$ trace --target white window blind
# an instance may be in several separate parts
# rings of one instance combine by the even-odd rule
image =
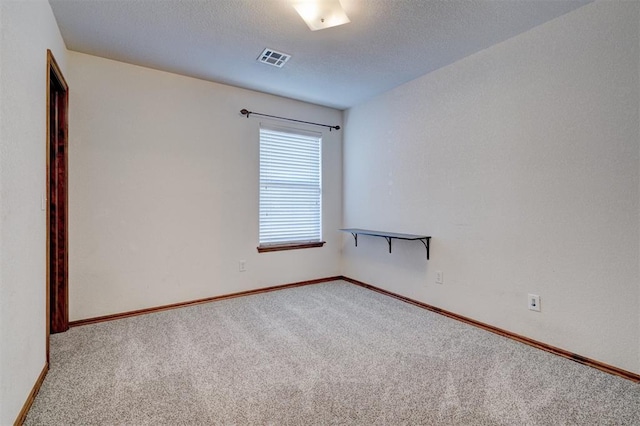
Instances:
[[[321,241],[321,134],[285,129],[272,128],[261,126],[260,131],[260,191],[259,214],[259,242],[261,246]]]

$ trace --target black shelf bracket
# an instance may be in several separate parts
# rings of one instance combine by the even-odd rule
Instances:
[[[391,238],[389,237],[384,237],[386,240],[388,244],[389,248],[389,253],[392,253],[392,249]]]
[[[430,243],[430,237],[425,237],[427,238],[423,238],[419,239],[420,243],[421,241],[425,247],[426,251],[427,260],[429,259]]]

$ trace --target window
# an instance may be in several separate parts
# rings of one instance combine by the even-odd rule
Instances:
[[[259,212],[259,251],[268,251],[322,246],[321,209],[321,134],[291,129],[260,126],[260,189]]]

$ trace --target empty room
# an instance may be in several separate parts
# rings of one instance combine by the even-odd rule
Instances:
[[[640,1],[619,0],[0,0],[0,425],[211,425],[215,424],[640,425]]]

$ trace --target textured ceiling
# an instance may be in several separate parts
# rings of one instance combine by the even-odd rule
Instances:
[[[310,31],[291,5],[291,0],[49,0],[67,47],[72,50],[130,63],[265,92],[341,109],[348,108],[380,93],[502,41],[579,7],[592,0],[340,0],[352,23],[320,31]],[[293,55],[282,70],[260,63],[255,60],[266,46]]]

